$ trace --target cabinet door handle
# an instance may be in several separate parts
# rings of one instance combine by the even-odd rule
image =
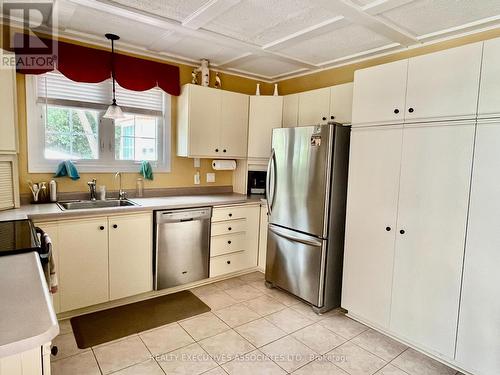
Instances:
[[[228,230],[231,231],[233,229],[230,227],[228,227]]]
[[[414,108],[411,108],[411,107],[407,110],[411,113],[415,112],[414,111]]]
[[[322,120],[325,121],[326,119],[326,117],[322,117]]]
[[[100,230],[104,230],[105,229],[104,226],[99,226],[99,227]]]
[[[395,108],[397,109],[394,109],[394,113],[397,114],[400,112],[399,109]]]
[[[330,117],[332,120],[335,119],[335,116],[330,116]]]
[[[391,227],[387,226],[385,229],[387,230],[385,231],[391,231]]]
[[[117,224],[113,224],[113,228],[115,229],[119,226]]]
[[[223,151],[225,154],[227,150],[225,149],[223,149]]]
[[[231,260],[230,262],[229,260],[225,263],[230,264],[231,264]]]
[[[219,149],[217,148],[216,147],[215,152],[219,152]]]
[[[228,216],[231,217],[232,217],[232,213],[229,213]]]
[[[232,243],[230,239],[229,241],[226,242],[229,244],[231,244]]]
[[[400,234],[405,234],[405,230],[401,229],[400,232]]]

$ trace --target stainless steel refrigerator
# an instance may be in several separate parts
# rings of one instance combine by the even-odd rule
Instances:
[[[340,306],[347,182],[350,128],[339,124],[329,124],[304,127],[274,129],[272,136],[272,153],[269,161],[267,177],[267,197],[269,217],[265,280],[268,287],[278,287],[291,293],[311,304],[316,312],[322,312]]]

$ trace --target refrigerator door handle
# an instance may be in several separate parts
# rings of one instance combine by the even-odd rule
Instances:
[[[322,241],[302,234],[298,233],[291,234],[291,230],[286,230],[270,224],[268,227],[269,230],[279,236],[288,239],[292,241],[299,242],[308,245],[318,247],[322,247]]]
[[[273,147],[269,160],[267,168],[266,181],[267,203],[268,213],[271,214],[273,202],[274,202],[275,183],[276,183],[274,163],[275,157],[275,151]],[[273,172],[273,186],[272,195],[271,193],[271,169]]]

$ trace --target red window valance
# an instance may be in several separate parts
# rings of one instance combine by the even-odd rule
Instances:
[[[28,48],[15,48],[16,56],[17,72],[24,74],[42,74],[56,69],[65,76],[73,81],[91,83],[98,83],[111,78],[111,52],[58,41],[55,51],[55,59],[47,65],[47,60],[43,60],[44,66],[39,68],[32,65],[26,67],[26,60],[23,56],[33,55],[33,50]],[[177,97],[180,93],[180,80],[179,67],[172,65],[133,57],[121,54],[115,52],[115,78],[119,85],[129,90],[144,91],[158,86],[166,92]],[[49,45],[53,41],[41,39]],[[15,38],[25,38],[25,36],[18,34]],[[36,60],[32,59],[30,64],[36,64]],[[14,45],[26,45],[21,42]]]

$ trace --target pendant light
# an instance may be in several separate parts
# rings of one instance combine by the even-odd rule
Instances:
[[[118,40],[121,38],[114,34],[108,33],[104,35],[107,39],[111,41],[111,49],[112,47],[111,57],[112,89],[113,97],[112,104],[108,108],[106,112],[103,117],[110,119],[120,119],[125,117],[120,107],[116,104],[115,89],[115,76],[114,53],[114,41]]]

